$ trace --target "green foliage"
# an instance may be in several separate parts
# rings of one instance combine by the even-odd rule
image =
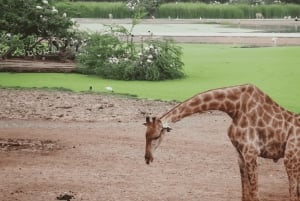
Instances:
[[[0,55],[4,54],[6,52],[11,48],[13,48],[15,51],[15,55],[18,56],[24,54],[24,47],[25,45],[23,41],[21,40],[20,39],[20,34],[12,35],[9,33],[1,32],[0,35]]]
[[[86,45],[77,57],[79,63],[78,70],[80,72],[88,74],[96,74],[108,79],[133,80],[160,80],[181,78],[185,75],[182,71],[183,63],[181,60],[182,52],[180,47],[175,45],[172,41],[168,40],[156,41],[158,40],[148,40],[143,42],[138,46],[134,45],[130,36],[126,35],[122,35],[114,30],[112,33],[102,34],[96,33],[92,34]]]
[[[113,1],[107,2],[109,1],[97,2],[96,1],[90,2],[78,1],[74,2],[60,1],[55,3],[55,6],[60,10],[64,12],[73,17],[96,18],[111,18],[109,17],[118,18],[136,18],[132,15],[134,9],[136,14],[136,10],[140,9],[140,11],[146,15],[142,16],[150,16],[154,15],[158,8],[161,0],[129,0],[125,1]]]
[[[86,46],[82,49],[81,53],[77,56],[77,60],[80,64],[78,70],[83,73],[92,74],[97,74],[107,78],[117,79],[118,69],[122,64],[126,62],[125,58],[129,58],[129,52],[130,48],[127,44],[122,42],[119,38],[111,34],[103,34],[95,33],[91,34],[90,38],[87,42]],[[119,63],[119,60],[123,61]]]
[[[257,13],[262,13],[265,18],[282,18],[285,16],[291,16],[293,17],[300,16],[300,5],[290,4],[284,4],[274,5],[276,4],[268,5],[259,5],[255,6],[246,4],[215,4],[193,3],[167,3],[160,6],[157,12],[157,17],[162,18],[169,18],[167,17],[176,18],[212,18],[224,18],[229,19],[231,18],[235,19],[240,18],[248,19],[255,18]]]
[[[109,31],[103,34],[96,33],[92,34],[86,45],[77,57],[79,63],[78,71],[83,73],[100,75],[105,78],[124,80],[160,80],[181,78],[185,75],[182,71],[183,62],[181,60],[182,53],[180,48],[175,45],[171,40],[163,40],[161,41],[152,39],[152,33],[146,41],[142,40],[140,47],[140,50],[133,42],[133,35],[131,34],[133,29],[146,14],[146,1],[134,0],[129,0],[126,5],[132,14],[132,25],[129,31],[125,28],[121,26],[110,26]]]
[[[256,6],[250,5],[247,0],[245,3],[229,4],[207,4],[198,2],[194,2],[178,3],[162,3],[158,0],[158,4],[152,3],[155,1],[150,1],[144,0],[143,10],[148,17],[153,15],[157,18],[178,18],[176,17],[189,19],[190,18],[232,18],[236,19],[239,18],[250,19],[255,18],[255,14],[259,12],[263,14],[265,18],[282,18],[285,16],[300,17],[300,5],[296,4],[267,4],[265,5],[261,4]],[[55,6],[72,17],[99,18],[109,18],[111,13],[113,18],[135,18],[132,15],[132,10],[128,9],[128,5],[124,2],[59,2],[55,3]]]
[[[136,69],[140,71],[138,79],[147,80],[158,80],[173,79],[180,78],[184,76],[183,69],[183,62],[181,61],[182,51],[180,47],[175,45],[171,40],[161,40],[163,41],[155,40],[150,40],[143,44],[142,44],[140,49],[138,63],[139,63]]]
[[[58,40],[64,38],[65,41],[69,40],[74,35],[75,31],[71,28],[74,24],[66,14],[60,12],[46,0],[5,0],[0,0],[0,31],[1,29],[0,42],[2,47],[0,51],[2,57],[13,56],[27,56],[33,54],[38,55],[38,53],[45,52],[47,49],[43,50],[44,45],[43,41],[55,38]]]
[[[0,0],[0,10],[1,8],[0,17],[0,30],[4,31],[11,34],[20,34],[24,37],[31,35],[36,35],[42,37],[56,36],[57,37],[63,37],[69,34],[68,28],[72,26],[73,22],[69,18],[58,12],[56,8],[50,5],[47,0],[26,0],[28,1],[20,0]]]
[[[132,14],[130,10],[127,8],[125,3],[119,2],[100,2],[102,3],[94,2],[58,2],[54,4],[57,8],[63,12],[67,12],[68,16],[74,17],[91,18],[109,18],[111,13],[112,18],[130,18]]]

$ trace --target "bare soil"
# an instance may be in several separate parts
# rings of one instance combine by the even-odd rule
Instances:
[[[154,164],[146,165],[144,160],[145,130],[143,125],[146,115],[159,115],[173,107],[176,103],[125,98],[111,95],[34,90],[0,89],[0,201],[53,201],[57,200],[92,201],[178,201],[182,200],[197,201],[235,201],[241,199],[241,186],[236,153],[227,136],[227,128],[232,120],[226,115],[219,112],[211,112],[186,118],[172,126],[173,128],[155,154]],[[271,160],[259,159],[259,188],[261,200],[268,201],[288,201],[288,182],[282,160],[275,163]]]

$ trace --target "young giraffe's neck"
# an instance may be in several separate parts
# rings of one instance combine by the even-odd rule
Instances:
[[[253,85],[248,84],[244,85],[211,90],[201,93],[181,103],[160,117],[161,121],[165,123],[171,122],[173,123],[178,121],[185,117],[189,116],[193,114],[213,110],[218,110],[226,113],[233,119],[242,113],[247,113],[252,108],[256,108],[259,103],[272,105],[279,108],[279,106],[268,96],[262,92],[256,87]]]
[[[166,113],[159,118],[164,122],[171,122],[173,123],[178,121],[185,117],[189,116],[196,113],[199,113],[211,110],[217,110],[222,111],[226,113],[231,117],[235,116],[239,110],[240,104],[241,94],[253,85],[242,85],[242,86],[223,88],[207,91],[196,95],[193,97],[181,103]]]

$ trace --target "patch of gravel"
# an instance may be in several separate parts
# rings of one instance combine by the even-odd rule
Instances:
[[[0,91],[0,119],[44,120],[49,120],[56,121],[56,120],[69,122],[74,121],[92,122],[103,121],[110,121],[123,122],[136,121],[148,115],[157,114],[161,114],[177,104],[174,102],[168,102],[144,100],[122,97],[115,95],[92,93],[79,93],[59,91],[50,91],[31,89],[8,89],[2,88]]]
[[[0,138],[0,151],[18,151],[16,150],[31,151],[35,152],[38,151],[52,151],[56,150],[61,149],[60,144],[59,146],[57,142],[51,140],[47,140],[27,139],[6,139]]]

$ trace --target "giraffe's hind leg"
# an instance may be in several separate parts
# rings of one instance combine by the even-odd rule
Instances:
[[[300,201],[299,192],[299,178],[297,178],[297,176],[292,169],[288,169],[287,167],[287,171],[289,183],[289,185],[290,201]],[[287,163],[286,167],[288,166],[289,162],[285,162],[285,164]]]
[[[297,156],[296,154],[291,152],[292,151],[287,151],[284,158],[284,165],[285,165],[289,181],[289,187],[290,197],[290,201],[300,201],[300,183],[299,185],[300,179],[300,163],[299,161],[300,159],[297,160]]]
[[[244,149],[249,151],[242,153],[237,147],[237,150],[239,154],[239,165],[241,177],[242,189],[242,201],[258,201],[258,178],[257,161],[256,163],[257,157],[257,153],[256,149],[250,146],[248,146]]]
[[[299,196],[300,190],[300,183],[299,185],[300,179],[300,156],[297,150],[296,145],[300,143],[300,139],[296,140],[295,138],[291,137],[288,141],[286,147],[284,159],[284,165],[285,165],[289,181],[289,185],[290,201],[300,201],[300,194]]]

